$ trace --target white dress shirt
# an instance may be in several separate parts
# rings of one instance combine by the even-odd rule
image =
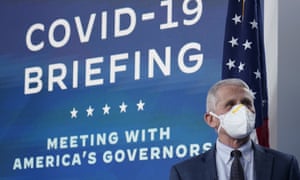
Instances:
[[[234,149],[222,143],[218,140],[217,139],[216,146],[216,161],[218,177],[219,180],[229,180],[230,176],[230,170],[233,159],[230,154],[233,149],[234,151]],[[238,149],[242,152],[242,156],[240,159],[244,170],[245,180],[254,180],[255,175],[254,170],[254,152],[252,148],[252,142],[250,139],[248,142]]]

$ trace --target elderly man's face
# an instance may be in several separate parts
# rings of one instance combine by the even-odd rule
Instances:
[[[250,111],[255,112],[254,104],[253,102],[253,98],[250,92],[246,89],[238,86],[232,85],[226,85],[219,87],[219,88],[216,94],[216,103],[214,113],[218,115],[221,115],[226,113],[232,109],[232,107],[238,104],[242,104],[246,106]],[[220,119],[214,116],[209,113],[206,113],[204,117],[205,120],[208,125],[213,128],[218,132],[218,139],[223,143],[231,147],[236,148],[240,147],[240,145],[248,141],[249,137],[250,136],[246,136],[246,137],[241,139],[237,139],[232,137],[225,131],[223,127],[220,127]]]
[[[226,85],[221,87],[220,87],[217,92],[217,99],[215,113],[219,115],[228,112],[234,105],[238,104],[242,104],[246,106],[247,108],[253,112],[255,112],[255,110],[253,100],[249,91],[248,91],[244,88],[238,86],[230,85]]]

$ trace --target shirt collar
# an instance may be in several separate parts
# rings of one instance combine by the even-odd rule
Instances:
[[[216,145],[217,152],[220,156],[220,157],[226,164],[230,162],[231,158],[231,151],[234,150],[234,149],[220,142],[218,138]],[[252,143],[252,142],[250,139],[249,141],[239,148],[237,149],[240,150],[242,153],[242,158],[246,161],[248,162],[251,161],[251,158],[253,154]]]

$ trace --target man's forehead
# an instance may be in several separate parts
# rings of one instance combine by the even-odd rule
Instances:
[[[234,85],[223,85],[219,87],[216,92],[216,96],[219,98],[225,98],[222,96],[237,95],[236,93],[240,93],[243,94],[251,99],[253,99],[251,92],[252,91],[242,86]]]
[[[237,85],[228,84],[224,84],[220,86],[219,86],[217,90],[217,92],[221,92],[227,90],[242,90],[246,91],[247,89],[245,87]]]

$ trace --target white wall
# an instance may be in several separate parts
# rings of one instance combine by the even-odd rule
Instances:
[[[300,129],[300,120],[299,116],[300,112],[300,97],[299,93],[300,87],[299,75],[298,73],[300,70],[300,59],[299,55],[300,51],[299,45],[300,41],[300,34],[299,36],[300,28],[299,14],[300,12],[300,0],[279,0],[279,7],[278,12],[279,16],[278,41],[278,149],[289,152],[296,155],[299,162],[300,158],[300,145],[299,141]]]
[[[300,8],[300,0],[265,0],[265,34],[267,57],[267,64],[270,106],[270,139],[271,147],[278,150],[295,155],[300,162],[300,143],[299,139],[300,135],[300,118],[298,117],[300,114],[300,96],[299,92],[300,88],[300,81],[298,73],[300,70],[300,45],[300,22],[299,18]]]
[[[278,5],[277,0],[264,0],[264,18],[265,42],[266,60],[267,72],[267,76],[269,103],[269,118],[270,124],[269,122],[270,132],[270,144],[272,148],[277,148],[277,103],[278,99],[277,98],[278,94],[277,90],[278,78],[278,25]]]

